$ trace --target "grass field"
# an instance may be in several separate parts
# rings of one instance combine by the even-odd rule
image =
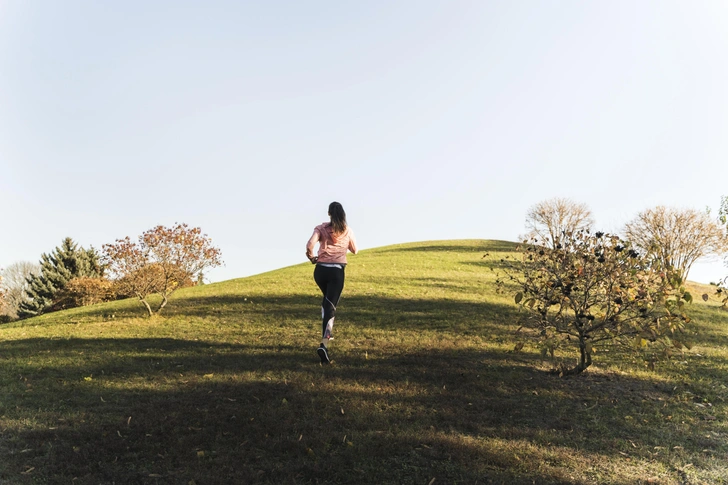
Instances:
[[[510,294],[495,294],[494,283],[499,257],[516,249],[510,242],[470,240],[407,244],[369,250],[350,256],[345,291],[338,310],[331,366],[321,366],[315,352],[320,336],[320,298],[308,263],[251,277],[186,289],[174,294],[162,316],[149,319],[139,301],[129,300],[60,312],[0,327],[0,484],[235,484],[239,483],[316,484],[717,484],[728,483],[728,316],[715,300],[691,304],[696,343],[692,350],[649,371],[639,360],[613,352],[595,355],[595,364],[582,376],[562,379],[549,373],[536,348],[513,352],[513,335],[519,316]]]

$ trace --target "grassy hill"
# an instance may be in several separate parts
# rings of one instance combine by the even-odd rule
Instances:
[[[516,247],[508,242],[472,240],[404,244],[365,251],[351,257],[332,348],[333,365],[322,367],[315,352],[320,336],[320,297],[308,263],[250,277],[182,290],[175,294],[161,317],[149,319],[139,301],[128,300],[56,313],[0,327],[0,484],[62,483],[227,484],[235,483],[434,484],[728,483],[728,318],[715,301],[693,303],[690,309],[697,333],[693,350],[650,371],[638,361],[620,354],[597,354],[595,364],[582,376],[567,379],[549,375],[535,348],[512,352],[518,314],[510,295],[495,294],[493,264]]]

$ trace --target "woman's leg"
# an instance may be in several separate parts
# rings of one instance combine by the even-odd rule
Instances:
[[[336,311],[336,307],[340,299],[343,289],[345,277],[344,269],[331,267],[317,266],[314,272],[314,278],[317,284],[323,293],[322,308],[322,346],[327,347],[332,332]]]

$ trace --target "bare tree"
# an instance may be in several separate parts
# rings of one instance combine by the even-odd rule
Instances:
[[[573,234],[579,231],[590,229],[594,221],[590,210],[586,204],[578,203],[566,198],[553,198],[541,202],[531,207],[528,211],[526,217],[526,227],[528,231],[528,238],[536,239],[539,244],[553,248],[564,235]]]
[[[690,269],[694,262],[703,257],[714,255],[723,255],[728,249],[728,242],[725,229],[710,217],[710,213],[691,209],[680,209],[660,206],[640,212],[636,218],[626,224],[624,229],[625,237],[637,248],[649,256],[663,268],[675,271],[682,281],[686,280]]]
[[[10,265],[2,271],[2,286],[5,290],[4,305],[0,312],[1,313],[8,316],[12,319],[18,319],[17,313],[21,303],[27,299],[26,291],[29,287],[28,279],[35,275],[40,274],[40,265],[26,261],[20,261]]]

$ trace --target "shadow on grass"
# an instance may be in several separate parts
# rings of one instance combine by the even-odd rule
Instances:
[[[696,335],[692,336],[691,339],[694,344],[717,347],[728,347],[728,312],[716,308],[712,308],[713,311],[706,311],[706,307],[695,307],[695,304],[687,305],[686,312],[691,318],[698,319],[703,322],[697,330],[693,325],[688,325],[688,331],[697,331]]]
[[[349,295],[345,292],[338,306],[337,319],[365,328],[443,331],[447,334],[476,333],[492,326],[507,327],[517,320],[519,313],[515,305],[452,299],[386,297],[378,295]],[[216,316],[243,320],[247,319],[259,322],[278,322],[289,319],[320,321],[321,296],[312,294],[271,295],[262,300],[244,300],[237,296],[213,296],[188,298],[174,302],[165,315],[170,316],[192,316],[197,317]]]
[[[645,451],[677,441],[696,440],[696,446],[726,452],[726,444],[701,437],[701,430],[677,429],[663,419],[674,390],[669,384],[623,376],[587,375],[577,379],[559,379],[535,370],[533,357],[456,348],[394,353],[377,348],[376,342],[335,354],[335,364],[321,368],[311,351],[285,345],[219,344],[171,339],[105,339],[59,340],[35,339],[0,343],[0,354],[6,372],[0,380],[6,392],[0,414],[9,425],[2,433],[0,479],[18,483],[184,483],[417,483],[469,483],[560,484],[589,483],[588,476],[572,477],[586,454],[591,462],[625,453],[660,461]]]
[[[465,294],[471,296],[477,294],[479,287],[476,281],[468,280],[458,281],[457,279],[449,278],[426,277],[420,278],[413,277],[411,278],[406,278],[407,285],[419,288],[428,289],[432,289],[447,290],[449,294],[455,295],[460,294]]]
[[[499,271],[499,274],[512,273],[517,273],[517,271],[513,268],[518,266],[518,263],[513,261],[502,261],[501,258],[496,259],[494,258],[481,258],[480,260],[472,261],[464,261],[460,263],[464,265],[474,266],[486,270],[490,270]]]
[[[728,348],[728,332],[724,331],[701,328],[702,329],[697,330],[696,334],[689,337],[690,341],[695,344],[713,347],[717,347]]]

